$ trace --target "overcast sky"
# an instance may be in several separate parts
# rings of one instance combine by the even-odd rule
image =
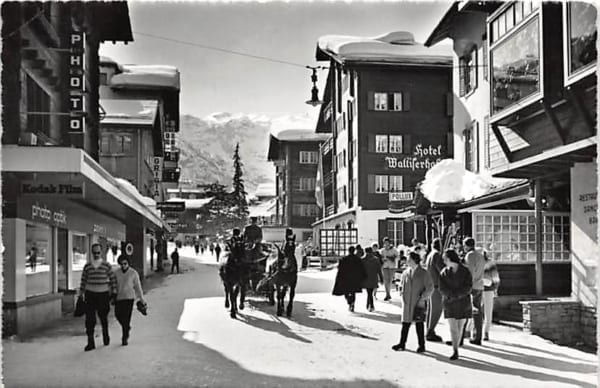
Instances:
[[[328,34],[372,37],[399,30],[411,31],[418,42],[424,42],[450,6],[450,2],[316,2],[214,3],[192,2],[187,3],[130,1],[129,6],[134,42],[127,45],[107,43],[101,45],[100,53],[122,64],[169,65],[177,67],[181,74],[181,113],[203,117],[214,112],[226,112],[278,116],[291,114],[318,113],[318,109],[304,103],[310,96],[310,71],[301,67],[255,59],[144,36],[139,33],[150,34],[176,40],[226,49],[303,65],[317,65],[315,54],[317,38]],[[320,83],[325,80],[326,71],[320,71]]]

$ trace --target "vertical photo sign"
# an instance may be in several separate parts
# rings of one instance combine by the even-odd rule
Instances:
[[[71,114],[69,120],[69,132],[76,133],[83,133],[85,130],[85,120],[84,115],[85,103],[84,90],[85,82],[84,59],[85,33],[77,31],[71,31],[69,39],[70,46],[69,63],[69,108]]]

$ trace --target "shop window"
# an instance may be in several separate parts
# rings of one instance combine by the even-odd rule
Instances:
[[[526,98],[541,93],[540,64],[540,46],[539,19],[537,15],[509,34],[502,40],[493,44],[490,49],[490,55],[492,102],[492,113],[496,114],[508,108],[516,105]],[[502,30],[497,33],[502,34]]]
[[[48,294],[52,292],[53,249],[52,238],[52,230],[49,226],[31,223],[26,223],[26,242],[25,263],[26,285],[26,297]]]
[[[596,22],[597,16],[597,12],[595,7],[592,3],[578,2],[566,2],[567,26],[566,25],[568,55],[567,59],[568,73],[568,77],[592,67],[597,61],[597,50],[596,46],[597,30]]]
[[[393,246],[397,246],[403,243],[403,220],[387,220],[387,236],[390,240]],[[404,253],[407,255],[407,252]]]
[[[320,256],[343,256],[347,255],[349,246],[357,244],[358,240],[358,236],[357,229],[354,228],[350,229],[345,229],[338,228],[334,229],[323,229],[319,230],[319,240]]]
[[[88,260],[89,248],[89,243],[88,236],[85,234],[72,232],[71,237],[71,242],[72,252],[71,256],[72,264],[71,266],[72,270],[72,280],[71,287],[78,288],[80,283],[81,275],[84,267]]]
[[[473,214],[474,236],[477,246],[483,248],[494,260],[502,262],[536,262],[536,229],[534,212],[527,211],[521,212],[478,212]],[[568,214],[544,212],[542,220],[542,252],[544,261],[568,261],[570,257],[570,220]]]

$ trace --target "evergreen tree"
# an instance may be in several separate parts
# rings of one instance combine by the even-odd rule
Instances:
[[[243,173],[242,168],[243,164],[239,152],[239,142],[236,146],[233,157],[234,172],[233,181],[233,190],[232,197],[234,203],[237,207],[236,213],[238,216],[240,221],[245,222],[247,217],[249,213],[248,209],[247,196],[244,186]]]

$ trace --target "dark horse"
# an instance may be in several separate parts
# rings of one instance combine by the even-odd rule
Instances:
[[[219,269],[219,273],[223,283],[225,291],[225,308],[231,307],[230,314],[231,318],[236,318],[237,308],[237,300],[238,292],[240,295],[240,303],[239,308],[243,311],[246,291],[246,285],[248,280],[247,276],[247,267],[244,261],[244,247],[242,241],[233,241],[229,243],[229,253],[226,260],[222,262]]]
[[[270,281],[274,286],[276,291],[277,305],[277,315],[279,316],[283,315],[284,307],[284,298],[289,287],[290,295],[286,311],[287,318],[291,316],[297,281],[297,277],[298,267],[294,252],[295,250],[295,235],[292,239],[288,239],[284,245],[283,252],[278,246],[278,257],[276,262],[271,269]]]

